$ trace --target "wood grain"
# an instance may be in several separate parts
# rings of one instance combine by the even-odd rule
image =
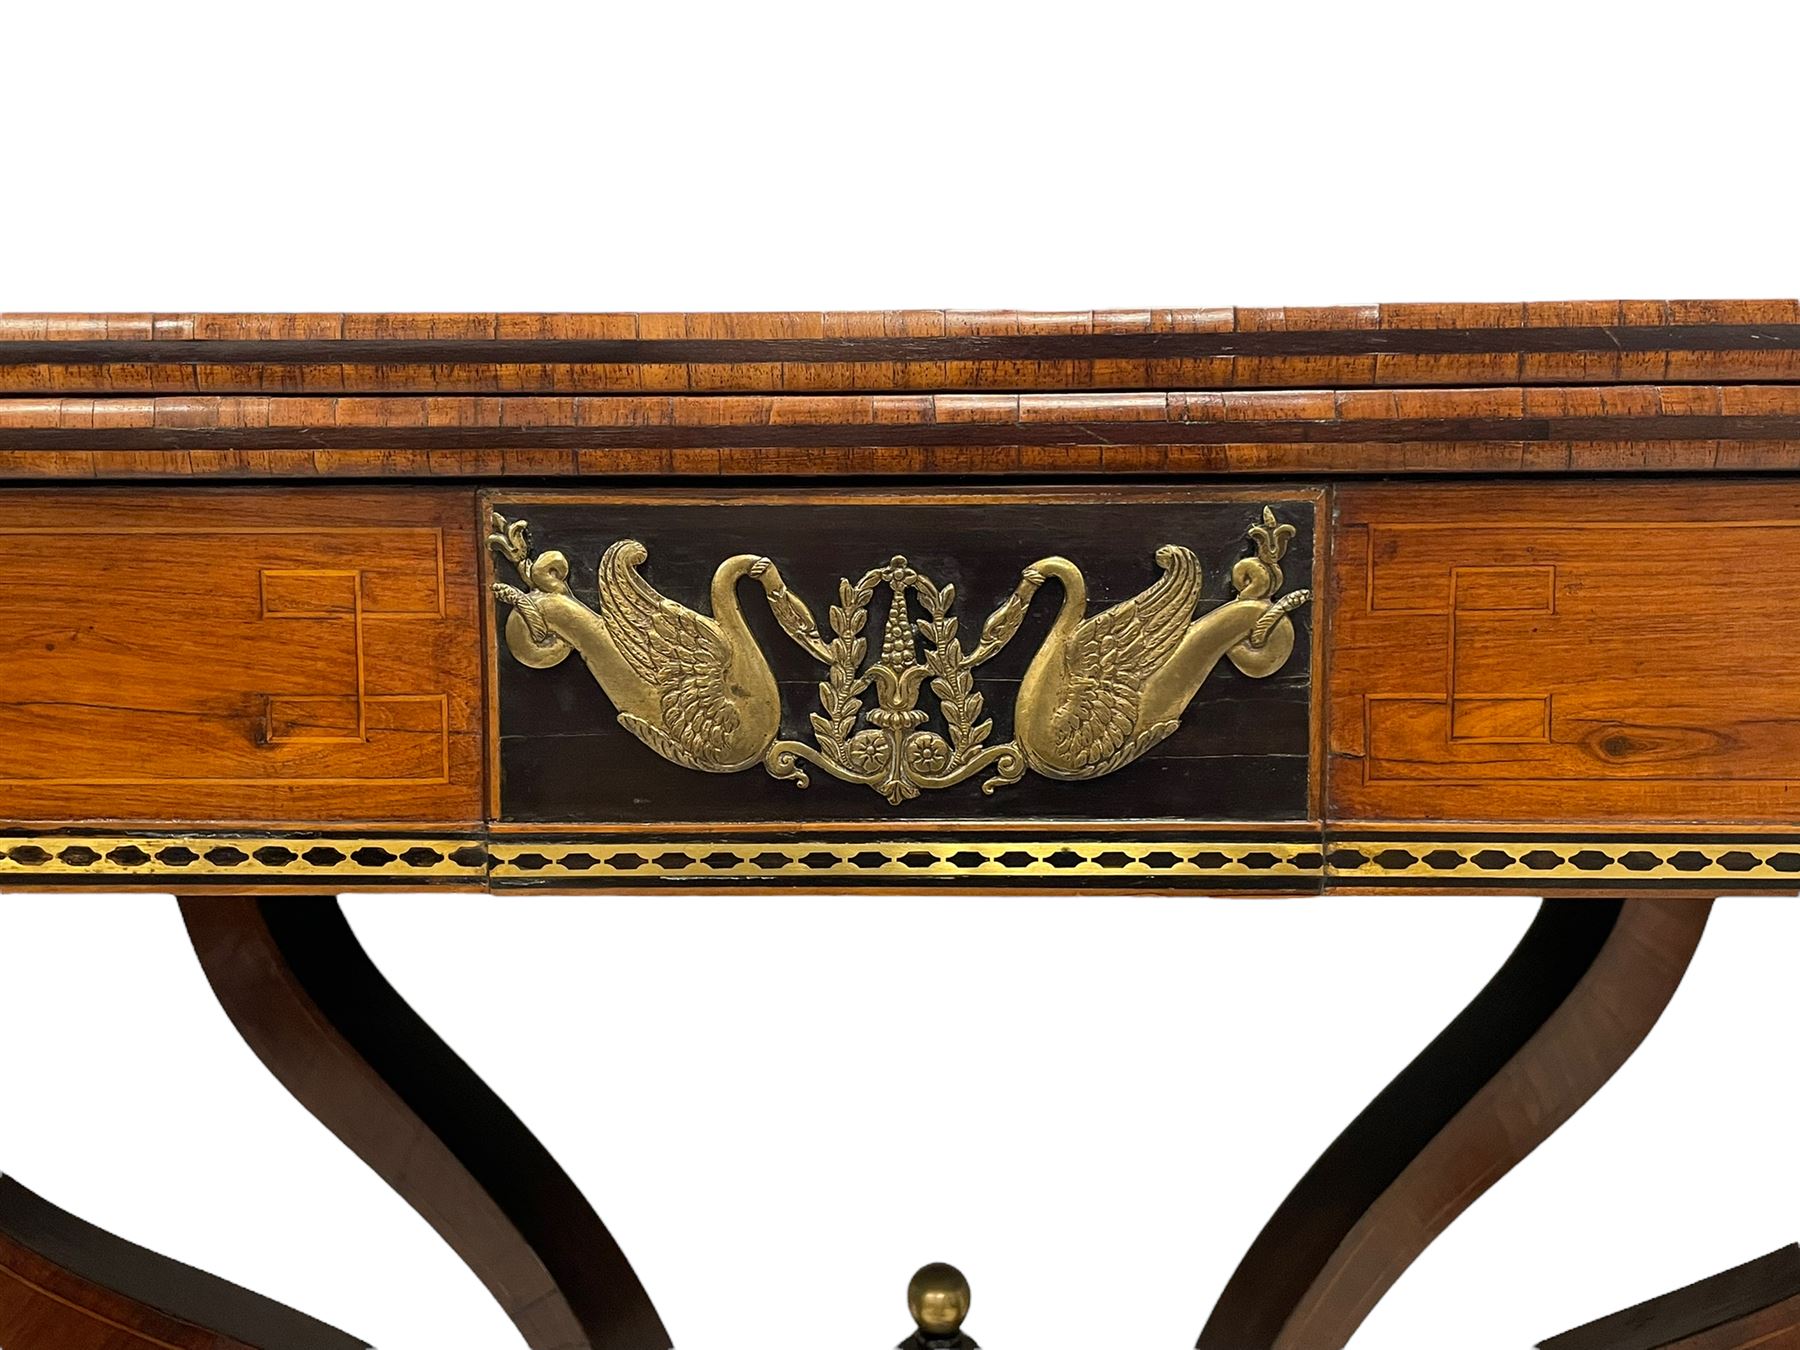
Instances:
[[[18,372],[133,343],[184,361],[311,350],[306,371],[437,354],[429,389],[363,394],[320,383],[233,394],[194,388],[0,393],[0,477],[10,477],[5,617],[0,814],[16,843],[0,865],[41,877],[60,830],[124,839],[131,829],[427,828],[467,838],[500,813],[493,731],[483,729],[476,662],[492,640],[475,565],[477,481],[509,480],[525,493],[582,483],[647,504],[674,481],[777,474],[816,492],[845,477],[902,478],[945,498],[1007,476],[1031,493],[1051,482],[1107,502],[1138,479],[1198,500],[1228,474],[1336,493],[1335,560],[1309,612],[1330,625],[1326,744],[1332,885],[1705,885],[1724,873],[1744,885],[1789,889],[1800,701],[1780,677],[1799,642],[1799,492],[1757,470],[1800,467],[1800,383],[1750,382],[1665,358],[1800,350],[1800,308],[1786,301],[1119,311],[1070,315],[923,311],[829,315],[18,316],[0,322],[0,370]],[[636,371],[628,386],[479,389],[463,378],[478,355],[523,373],[606,364]],[[1268,361],[1312,387],[1206,387],[1218,366]],[[1686,867],[1696,826],[1767,835],[1772,852],[1717,851]],[[1506,861],[1442,832],[1512,826]],[[1396,840],[1418,856],[1389,867],[1384,832],[1411,822],[1434,827]],[[1329,385],[1351,348],[1373,363],[1364,383]],[[1566,830],[1559,858],[1537,867],[1545,826]],[[680,346],[682,379],[644,379],[672,349]],[[1424,372],[1419,383],[1383,385],[1396,360]],[[72,541],[78,566],[28,562]],[[84,491],[19,487],[31,479],[85,479]],[[1607,491],[1539,479],[1617,475]],[[1626,846],[1644,830],[1661,840],[1648,863]],[[1457,361],[1478,385],[1435,383]],[[1455,481],[1365,484],[1373,474]],[[213,478],[256,480],[257,488],[216,489]]]
[[[724,474],[961,476],[966,474],[1493,473],[1743,472],[1800,466],[1800,388],[1781,385],[1609,385],[1543,387],[1003,393],[471,396],[444,389],[427,397],[167,395],[137,398],[56,396],[0,399],[0,477],[24,479],[586,476]]]
[[[118,1238],[55,1207],[9,1177],[0,1177],[0,1344],[7,1350],[366,1350],[366,1343],[266,1298]]]
[[[1340,1350],[1405,1269],[1463,1210],[1562,1125],[1635,1051],[1673,997],[1704,930],[1711,904],[1705,900],[1548,900],[1515,952],[1474,1000],[1338,1137],[1279,1206],[1230,1279],[1198,1341],[1199,1350]]]
[[[1800,1345],[1800,1246],[1791,1245],[1757,1259],[1541,1342],[1538,1350],[1753,1350],[1793,1350]]]
[[[715,392],[934,389],[1221,388],[1612,382],[1642,380],[1785,380],[1800,376],[1800,310],[1792,300],[1336,306],[1320,308],[1204,308],[1053,312],[920,310],[858,313],[210,315],[206,314],[0,315],[0,392],[120,393]]]
[[[472,825],[482,818],[481,710],[473,496],[445,489],[338,492],[30,492],[9,494],[0,534],[9,562],[0,573],[0,738],[8,748],[0,778],[0,815],[14,822],[103,819],[178,822],[397,822]]]
[[[488,1288],[533,1350],[669,1350],[670,1338],[630,1265],[581,1192],[513,1113],[405,1002],[374,967],[332,897],[186,896],[180,904],[197,956],[217,998],[253,1051],[292,1094],[425,1218]]]
[[[1370,820],[1751,824],[1800,822],[1800,690],[1787,676],[1800,657],[1800,491],[1784,480],[1738,485],[1632,483],[1601,492],[1578,486],[1345,487],[1338,494],[1329,642],[1328,808],[1334,821]]]

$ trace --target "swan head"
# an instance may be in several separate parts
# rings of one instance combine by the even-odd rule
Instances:
[[[1158,566],[1166,569],[1174,565],[1179,555],[1176,544],[1164,544],[1155,551],[1154,560]]]
[[[1279,567],[1274,567],[1258,558],[1246,558],[1236,561],[1231,572],[1232,583],[1239,599],[1267,599],[1280,584],[1281,576]]]
[[[565,555],[559,551],[551,550],[544,553],[529,564],[529,580],[534,589],[560,594],[566,593],[569,565]]]
[[[783,576],[773,560],[765,556],[753,559],[744,570],[743,575],[757,581],[770,597],[781,597],[787,590]]]
[[[818,640],[818,629],[816,621],[808,606],[795,594],[789,591],[779,570],[770,558],[761,557],[754,560],[746,570],[746,575],[757,580],[764,590],[772,611],[785,630],[805,642]]]
[[[1022,583],[1035,589],[1048,580],[1057,580],[1066,587],[1079,587],[1085,590],[1085,582],[1078,567],[1068,559],[1057,555],[1053,555],[1038,559],[1022,569]]]

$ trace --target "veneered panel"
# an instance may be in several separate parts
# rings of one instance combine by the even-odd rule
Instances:
[[[1341,488],[1334,545],[1329,692],[1330,813],[1338,820],[1793,823],[1800,817],[1800,491],[1791,482],[1719,486],[1649,483],[1592,488],[1483,485]]]
[[[367,1350],[366,1343],[259,1295],[124,1240],[57,1208],[8,1177],[0,1177],[0,1342],[9,1350],[269,1350]]]
[[[0,816],[16,821],[147,820],[162,823],[479,822],[482,772],[473,500],[468,492],[397,490],[345,492],[35,493],[14,495],[0,529],[7,564],[0,568]]]
[[[81,395],[328,393],[719,393],[935,389],[986,390],[1290,388],[1610,382],[1643,378],[1785,380],[1800,370],[1800,305],[1787,301],[1615,301],[1046,312],[925,310],[803,313],[0,315],[0,392]]]

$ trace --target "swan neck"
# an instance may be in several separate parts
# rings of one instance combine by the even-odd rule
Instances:
[[[711,583],[710,598],[714,619],[723,625],[728,625],[741,632],[747,632],[747,625],[741,612],[737,591],[738,584],[761,559],[756,555],[743,554],[728,558],[716,569]]]
[[[1063,600],[1053,625],[1053,634],[1060,639],[1072,633],[1083,617],[1087,606],[1087,590],[1084,576],[1072,562],[1062,558],[1049,558],[1036,563],[1034,567],[1046,577],[1058,581],[1063,589]]]
[[[1184,643],[1192,646],[1194,655],[1208,669],[1233,648],[1247,639],[1270,608],[1269,603],[1263,600],[1242,599],[1229,602],[1204,615],[1189,626]]]

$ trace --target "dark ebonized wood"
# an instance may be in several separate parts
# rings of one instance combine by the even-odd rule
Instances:
[[[1299,642],[1282,671],[1263,679],[1247,678],[1223,660],[1201,687],[1176,734],[1118,773],[1086,782],[1058,782],[1035,774],[985,797],[977,779],[891,807],[875,792],[816,771],[803,791],[756,768],[730,775],[702,774],[661,759],[618,724],[612,705],[577,658],[547,670],[529,670],[502,649],[497,655],[501,819],[509,823],[720,821],[830,823],[878,819],[903,828],[926,820],[1302,820],[1309,814],[1311,605],[1294,613]],[[1056,553],[1077,562],[1089,584],[1088,614],[1135,596],[1161,575],[1153,556],[1162,543],[1184,543],[1199,555],[1205,579],[1199,613],[1232,598],[1231,565],[1252,552],[1244,534],[1267,503],[1298,532],[1282,564],[1288,590],[1310,586],[1316,503],[1272,487],[1265,497],[1212,501],[1199,489],[1190,502],[1146,499],[1059,503],[996,496],[974,504],[946,504],[869,493],[868,504],[772,504],[720,494],[718,505],[504,500],[496,509],[529,523],[534,548],[565,553],[575,594],[594,606],[596,564],[611,542],[630,537],[647,545],[643,577],[672,600],[707,613],[711,574],[728,555],[768,555],[826,632],[840,585],[900,553],[941,587],[954,584],[962,641],[973,647],[982,622],[1018,583],[1023,567]],[[782,687],[784,736],[807,741],[825,669],[783,634],[753,584],[740,587],[741,608]],[[1005,650],[974,673],[997,744],[1009,739],[1018,683],[1063,602],[1060,587],[1050,584],[1037,594],[1025,624]],[[871,604],[866,633],[875,659],[890,601],[883,588]],[[495,576],[516,581],[503,561]],[[918,707],[936,709],[928,689]]]
[[[211,987],[242,1036],[284,1086],[424,1216],[486,1284],[534,1350],[669,1350],[669,1336],[625,1256],[574,1183],[515,1115],[400,997],[370,960],[332,897],[206,897],[183,897],[181,911]]]
[[[1406,1267],[1462,1210],[1571,1116],[1637,1048],[1673,995],[1703,932],[1711,903],[1691,900],[1547,900],[1519,945],[1485,988],[1332,1143],[1276,1210],[1225,1287],[1198,1341],[1198,1350],[1339,1350]]]

